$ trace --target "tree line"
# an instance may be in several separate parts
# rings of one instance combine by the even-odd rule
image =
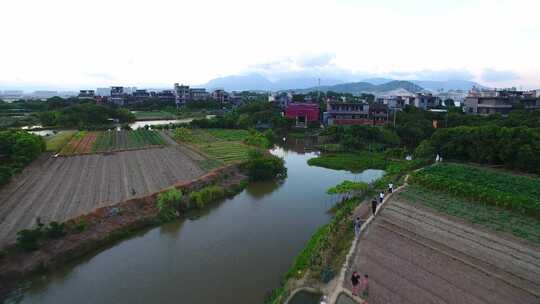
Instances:
[[[44,151],[45,151],[46,145],[42,137],[23,131],[0,131],[0,185],[8,183],[11,177],[22,170],[26,165],[35,159]]]

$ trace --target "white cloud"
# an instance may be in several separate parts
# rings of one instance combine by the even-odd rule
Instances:
[[[40,83],[60,87],[81,87],[102,85],[114,79],[115,84],[136,85],[171,85],[175,82],[202,83],[211,78],[260,69],[273,75],[302,74],[312,71],[337,75],[386,75],[402,73],[412,77],[432,71],[433,76],[444,77],[440,72],[464,76],[489,83],[482,75],[485,70],[512,71],[520,78],[502,82],[506,85],[521,85],[540,88],[540,61],[536,60],[540,49],[537,14],[540,10],[540,0],[475,0],[471,1],[391,0],[365,1],[281,0],[267,1],[245,0],[214,1],[206,0],[179,1],[171,0],[136,1],[104,0],[1,0],[0,5],[1,17],[0,84]],[[108,75],[105,79],[96,74]]]

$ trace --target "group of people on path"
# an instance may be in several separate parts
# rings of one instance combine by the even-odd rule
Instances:
[[[364,274],[362,278],[359,273],[355,270],[352,274],[351,278],[352,288],[352,294],[355,296],[359,296],[359,291],[361,291],[361,297],[366,300],[369,295],[369,289],[368,274]]]
[[[384,201],[385,193],[382,191],[381,191],[378,196],[378,201],[376,197],[375,196],[371,202],[372,204],[372,214],[374,215],[376,212],[378,205],[383,203],[382,202]],[[390,183],[388,185],[388,193],[392,193],[394,189],[393,190],[393,185],[394,184]]]
[[[366,273],[362,278],[358,272],[354,271],[351,276],[352,290],[352,294],[358,297],[360,289],[362,293],[361,297],[366,300],[369,294],[369,289],[368,276]],[[377,197],[373,197],[372,204],[372,214],[375,215],[378,205],[384,201],[385,194],[382,190]],[[354,221],[354,228],[355,234],[358,238],[362,225],[362,221],[360,217],[356,217]],[[388,183],[388,193],[392,193],[394,191],[392,183]]]

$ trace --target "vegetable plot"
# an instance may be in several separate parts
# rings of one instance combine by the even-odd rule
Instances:
[[[540,179],[522,176],[464,165],[454,164],[441,164],[434,166],[428,167],[412,175],[409,181],[414,184],[418,184],[432,190],[440,191],[461,197],[473,200],[479,203],[483,203],[498,206],[530,215],[540,217]]]

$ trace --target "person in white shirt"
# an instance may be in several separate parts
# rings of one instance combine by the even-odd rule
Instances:
[[[389,183],[388,186],[388,192],[391,193],[393,192],[393,183]]]
[[[380,203],[382,203],[384,198],[384,192],[381,191],[379,194]]]

